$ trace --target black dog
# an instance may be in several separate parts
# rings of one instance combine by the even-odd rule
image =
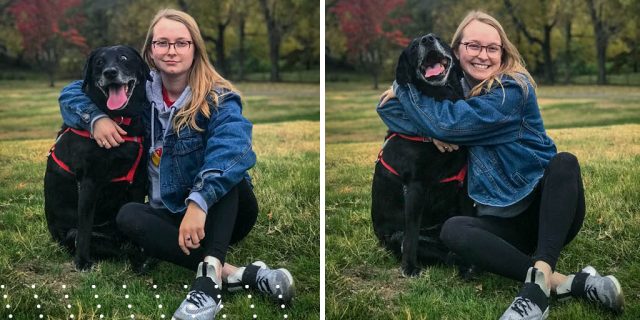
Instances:
[[[441,153],[428,138],[407,136],[389,132],[376,164],[372,187],[372,219],[375,233],[383,245],[402,259],[402,271],[405,276],[417,276],[420,272],[418,262],[427,264],[437,262],[464,264],[456,260],[439,239],[440,229],[445,220],[454,215],[471,214],[473,210],[472,203],[467,194],[465,184],[467,153],[462,147],[458,151]],[[415,38],[401,54],[396,70],[396,81],[401,85],[409,83],[414,85],[423,93],[441,101],[445,99],[454,101],[464,98],[461,83],[462,71],[456,58],[452,53],[450,47],[433,34]],[[461,268],[465,278],[468,268]]]
[[[103,258],[122,254],[121,246],[125,243],[124,237],[118,232],[115,223],[115,216],[122,205],[128,202],[143,202],[146,194],[146,148],[143,142],[145,127],[142,116],[145,109],[149,107],[145,92],[145,82],[150,79],[149,68],[135,49],[125,46],[96,48],[91,54],[85,66],[83,90],[98,107],[127,131],[125,142],[116,148],[106,149],[99,147],[86,131],[73,129],[63,125],[48,158],[44,182],[45,200],[45,212],[49,230],[53,238],[75,255],[74,263],[78,270],[88,270],[92,264],[92,257]]]

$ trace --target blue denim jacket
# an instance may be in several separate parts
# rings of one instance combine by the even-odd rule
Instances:
[[[255,165],[256,156],[252,149],[252,124],[241,113],[242,108],[240,97],[232,91],[220,96],[217,109],[210,102],[211,114],[209,120],[200,114],[197,119],[198,126],[205,132],[198,132],[187,127],[180,130],[178,135],[173,129],[164,138],[162,158],[160,165],[160,190],[162,201],[169,210],[175,213],[186,211],[185,199],[192,193],[198,193],[205,201],[209,208],[244,178],[248,178],[247,171]],[[104,115],[81,90],[82,81],[76,81],[64,88],[59,98],[60,107],[63,120],[69,126],[91,130],[92,121]],[[151,108],[145,110],[146,124],[150,133]],[[162,139],[162,130],[156,130],[155,135],[156,139]],[[154,118],[156,128],[160,128],[159,120]]]
[[[479,96],[453,102],[447,100],[440,102],[422,94],[411,84],[402,86],[394,85],[397,98],[377,107],[378,114],[391,131],[407,134],[431,137],[451,143],[468,146],[469,160],[468,193],[470,197],[478,203],[491,206],[504,207],[511,205],[525,198],[535,187],[542,176],[548,163],[557,151],[554,142],[546,134],[533,87],[528,83],[528,93],[525,97],[524,91],[512,77],[502,77],[503,87],[497,86]]]

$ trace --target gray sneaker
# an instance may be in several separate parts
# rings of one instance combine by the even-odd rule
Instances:
[[[531,266],[528,270],[524,285],[518,295],[500,318],[500,320],[538,320],[547,319],[549,312],[549,298],[550,290],[546,286],[544,274]]]
[[[287,269],[281,268],[275,270],[271,269],[262,261],[257,261],[252,263],[252,265],[247,267],[248,271],[252,267],[259,267],[254,271],[256,272],[255,283],[254,287],[259,291],[266,294],[276,301],[286,303],[290,303],[295,294],[294,280],[291,274]]]
[[[584,290],[582,296],[588,300],[611,310],[617,313],[622,313],[624,310],[624,296],[619,281],[612,275],[605,276],[595,275],[586,275],[586,278],[576,275],[574,282],[575,285],[580,286],[580,279],[584,284]]]
[[[221,308],[221,289],[220,282],[215,279],[216,271],[214,266],[205,262],[201,262],[198,267],[198,271],[190,292],[187,294],[186,298],[181,304],[173,315],[172,320],[212,320]]]

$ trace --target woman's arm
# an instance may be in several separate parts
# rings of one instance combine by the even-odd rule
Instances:
[[[126,131],[121,128],[97,107],[82,90],[82,81],[78,80],[73,82],[65,87],[62,91],[58,100],[62,117],[65,124],[71,127],[82,129],[89,131],[100,146],[107,148],[115,147],[124,141],[120,135],[126,135]]]
[[[390,109],[385,105],[378,108],[378,112],[385,122],[398,122],[398,119],[387,120],[400,114],[407,119],[420,131],[425,135],[449,142],[470,145],[486,145],[503,143],[516,140],[523,113],[524,102],[523,91],[515,81],[508,79],[503,81],[504,89],[499,86],[484,95],[473,97],[467,100],[437,102],[432,98],[422,95],[413,85],[395,86],[397,98],[402,109],[392,105]],[[533,90],[531,87],[528,99],[535,98],[532,94]]]
[[[230,93],[221,98],[217,109],[212,108],[211,120],[209,121],[205,138],[205,157],[203,166],[194,181],[193,187],[187,201],[195,201],[205,212],[215,203],[243,179],[247,171],[255,165],[256,156],[252,149],[252,123],[242,116],[240,98],[236,94]]]

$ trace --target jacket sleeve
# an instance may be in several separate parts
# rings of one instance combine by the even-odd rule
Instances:
[[[490,145],[511,142],[517,139],[520,125],[523,120],[523,111],[525,99],[522,88],[513,80],[503,80],[503,86],[495,87],[485,94],[465,100],[452,101],[446,100],[439,102],[430,97],[423,95],[412,85],[394,85],[398,101],[402,106],[406,116],[423,135],[449,142],[465,145]],[[530,87],[528,99],[535,98],[532,87]]]
[[[256,164],[256,156],[252,148],[252,123],[242,116],[240,98],[232,92],[220,97],[218,108],[212,108],[212,113],[205,136],[206,142],[205,148],[204,163],[200,171],[195,178],[193,187],[187,201],[191,200],[203,207],[201,199],[206,202],[205,212],[231,189],[245,177],[247,171]]]
[[[94,122],[99,119],[106,116],[90,99],[82,90],[82,81],[78,80],[71,83],[62,89],[60,96],[58,100],[62,118],[65,124],[71,127],[84,129],[92,132]]]

